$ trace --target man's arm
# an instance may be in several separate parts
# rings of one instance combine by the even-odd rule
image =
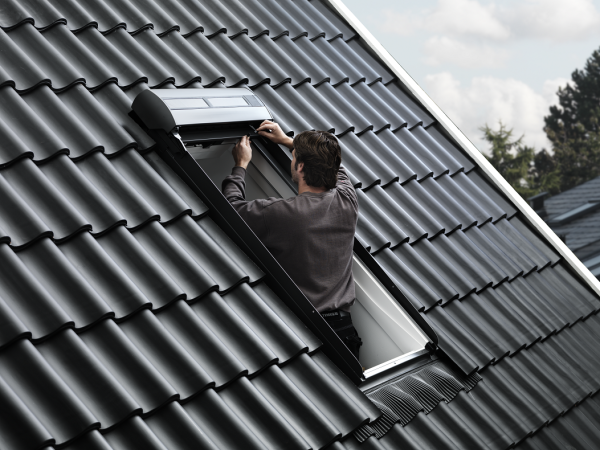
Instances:
[[[358,202],[357,195],[355,189],[350,180],[343,166],[340,166],[336,185],[336,189],[344,193],[352,202],[355,206],[356,210],[358,210]]]

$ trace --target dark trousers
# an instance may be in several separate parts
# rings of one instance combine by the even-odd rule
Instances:
[[[362,341],[352,323],[351,314],[345,311],[335,310],[337,311],[329,311],[322,313],[323,317],[357,359],[359,359],[359,349],[362,344]]]

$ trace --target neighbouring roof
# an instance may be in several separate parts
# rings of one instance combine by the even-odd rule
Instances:
[[[600,404],[594,396],[600,387],[599,298],[574,277],[560,257],[530,229],[516,209],[486,181],[484,174],[449,140],[434,119],[406,93],[397,79],[367,51],[361,38],[320,0],[128,0],[112,1],[13,0],[0,6],[0,375],[0,447],[5,448],[129,449],[248,448],[419,449],[510,448],[515,442],[524,449],[593,448],[600,438]],[[442,358],[363,394],[324,356],[318,340],[265,284],[265,275],[212,220],[214,214],[156,154],[153,142],[128,115],[133,97],[146,88],[249,86],[265,101],[285,130],[333,129],[343,144],[344,162],[359,190],[361,212],[357,237],[436,331]]]
[[[547,214],[546,221],[556,234],[562,237],[569,248],[594,272],[595,267],[593,262],[588,266],[587,262],[600,255],[600,176],[576,187],[547,199],[544,203],[544,207]],[[596,276],[600,275],[597,271]]]

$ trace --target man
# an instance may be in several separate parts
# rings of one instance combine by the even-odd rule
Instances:
[[[249,137],[245,136],[237,143],[232,152],[235,163],[232,173],[223,181],[223,192],[225,196],[316,308],[357,358],[361,341],[352,324],[349,310],[355,299],[355,288],[352,273],[353,242],[358,215],[358,204],[356,192],[341,164],[341,151],[337,138],[326,131],[305,131],[297,135],[293,140],[283,133],[278,124],[265,120],[257,130],[258,134],[292,150],[291,172],[293,181],[298,184],[298,196],[289,199],[273,198],[245,201],[245,174],[252,157]]]

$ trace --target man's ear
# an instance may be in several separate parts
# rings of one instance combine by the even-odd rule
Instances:
[[[296,166],[296,170],[298,173],[302,173],[303,171],[304,163],[302,162],[298,162]]]

